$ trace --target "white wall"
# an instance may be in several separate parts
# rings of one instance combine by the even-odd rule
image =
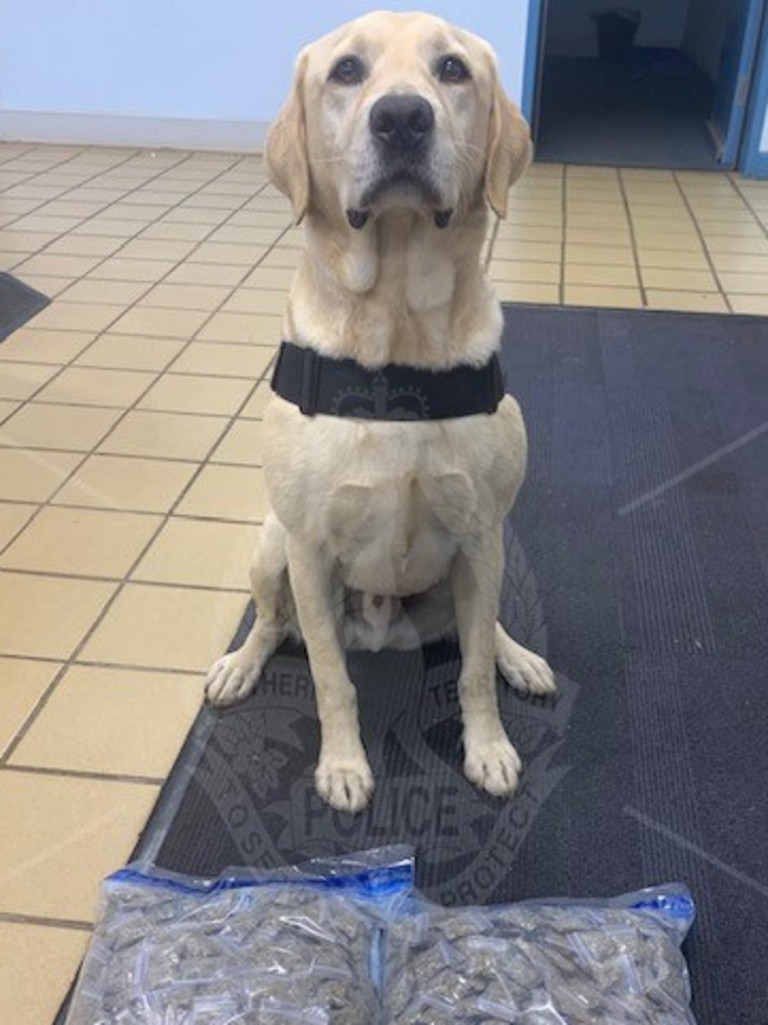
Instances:
[[[714,81],[719,76],[720,61],[726,26],[730,9],[734,7],[734,0],[690,0],[690,5],[684,40],[683,48],[707,76]]]
[[[109,132],[138,133],[124,141],[139,142],[151,119],[157,119],[150,144],[161,145],[164,131],[170,144],[178,141],[184,125],[191,125],[199,138],[219,123],[232,127],[231,137],[255,138],[276,113],[288,87],[295,55],[301,46],[349,18],[383,6],[407,10],[415,6],[437,13],[490,39],[498,51],[505,85],[519,99],[522,88],[528,0],[494,0],[468,5],[460,0],[383,0],[326,0],[320,3],[295,0],[0,0],[0,135],[21,137],[24,129],[72,138],[66,141],[121,141]]]
[[[604,0],[550,0],[548,17],[547,54],[576,57],[592,57],[597,55],[597,40],[596,27],[592,16],[594,12],[623,7],[642,12],[642,22],[634,42],[639,46],[666,47],[679,47],[682,41],[686,23],[688,0]]]

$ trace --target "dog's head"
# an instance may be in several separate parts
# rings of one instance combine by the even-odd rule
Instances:
[[[439,228],[486,200],[500,217],[506,214],[508,188],[526,168],[532,155],[528,125],[503,89],[493,51],[483,40],[430,15],[378,12],[360,18],[327,35],[301,52],[291,93],[268,136],[265,157],[272,180],[291,200],[297,221],[313,207],[330,216],[345,217],[353,229],[363,228],[369,219],[393,207],[410,208],[431,217]]]

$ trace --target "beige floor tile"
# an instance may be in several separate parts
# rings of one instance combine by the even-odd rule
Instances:
[[[647,304],[650,308],[687,311],[694,312],[727,313],[728,307],[721,293],[704,293],[693,291],[683,291],[648,289],[646,293]]]
[[[565,255],[566,263],[581,263],[594,265],[625,266],[634,267],[635,261],[631,247],[623,248],[616,246],[599,246],[588,244],[566,242],[565,248]]]
[[[92,921],[97,911],[100,879],[124,864],[157,797],[158,788],[153,785],[69,778],[20,772],[0,773],[0,910],[74,921]],[[41,974],[38,954],[38,980]]]
[[[120,333],[182,339],[188,341],[208,318],[208,313],[202,310],[192,309],[167,309],[159,307],[141,307],[132,308],[111,327],[112,333]]]
[[[213,311],[229,296],[231,289],[226,286],[206,286],[198,284],[172,284],[164,283],[156,286],[143,297],[140,306],[145,306],[171,308],[181,310],[190,310]]]
[[[266,488],[262,470],[251,467],[211,465],[204,468],[178,506],[177,513],[185,515],[243,522],[262,522],[269,508]]]
[[[249,418],[262,419],[268,404],[272,397],[273,393],[268,382],[264,381],[257,385],[247,403],[244,407],[240,414],[240,418]]]
[[[677,291],[691,290],[699,292],[718,292],[718,286],[714,276],[708,271],[643,267],[642,272],[644,287]]]
[[[155,379],[156,374],[129,370],[97,369],[77,366],[68,368],[61,372],[58,377],[43,389],[36,398],[41,402],[66,403],[113,407],[123,409],[133,404]]]
[[[553,243],[518,241],[505,239],[496,241],[492,250],[493,261],[509,260],[524,261],[538,261],[556,263],[560,260],[562,248],[560,243]]]
[[[0,551],[4,548],[23,527],[38,508],[37,504],[8,502],[0,501]],[[2,493],[2,488],[0,484],[0,497]]]
[[[560,263],[527,262],[514,260],[500,260],[492,259],[488,269],[489,277],[495,282],[535,283],[540,284],[553,284],[560,281]]]
[[[26,284],[52,299],[64,291],[74,283],[74,279],[59,277],[52,277],[44,275],[26,274],[18,277]]]
[[[0,348],[0,361],[24,361],[62,365],[69,362],[86,349],[96,336],[92,333],[44,330],[21,328],[3,342]],[[4,372],[0,367],[0,379]]]
[[[715,236],[710,233],[705,239],[708,250],[712,253],[729,254],[768,255],[768,239],[761,237]]]
[[[117,585],[110,583],[39,576],[3,571],[0,575],[0,654],[63,659],[71,656],[114,591]]]
[[[567,263],[565,267],[565,281],[567,285],[601,285],[635,287],[639,285],[636,268],[628,266],[618,266],[614,267],[602,264],[597,265],[576,263]]]
[[[121,414],[119,410],[56,405],[41,403],[28,403],[0,427],[0,446],[6,446],[55,449],[77,451],[90,451],[104,438]]]
[[[29,274],[38,274],[73,278],[77,278],[88,273],[99,261],[100,257],[90,257],[58,254],[41,254],[30,258],[19,265],[17,269],[20,275]]]
[[[85,461],[54,499],[54,504],[82,506],[129,511],[165,513],[171,508],[196,471],[197,464],[157,459],[147,459],[119,456],[95,455]]]
[[[638,308],[643,306],[642,297],[639,289],[619,288],[579,285],[566,285],[564,300],[567,305],[584,305],[617,308]]]
[[[259,267],[264,268],[278,268],[294,270],[298,264],[299,256],[299,252],[295,249],[285,249],[275,248],[266,255],[260,263]]]
[[[211,461],[215,463],[225,463],[255,466],[263,466],[263,441],[264,431],[263,424],[258,420],[236,421],[231,427],[217,447],[211,457]]]
[[[253,383],[265,371],[274,355],[275,348],[265,345],[231,344],[216,342],[192,342],[174,362],[170,369],[175,373],[183,373],[197,375],[211,375],[242,378]]]
[[[22,740],[10,760],[13,765],[162,778],[169,772],[202,701],[202,682],[200,677],[74,665],[66,673],[40,715]]]
[[[154,282],[162,278],[174,267],[175,261],[163,260],[151,260],[129,259],[120,255],[108,259],[95,268],[89,276],[91,279],[125,281]]]
[[[768,274],[768,254],[760,255],[721,253],[711,253],[710,257],[715,268],[719,272]]]
[[[100,447],[100,452],[115,455],[132,455],[170,459],[203,460],[222,434],[228,423],[227,418],[212,416],[198,416],[190,414],[179,414],[142,410],[137,410],[129,413]]]
[[[106,281],[86,278],[72,285],[60,294],[59,299],[63,302],[94,303],[102,302],[106,304],[127,307],[141,298],[147,291],[150,286],[145,282]]]
[[[274,268],[259,266],[249,276],[246,283],[247,287],[261,289],[274,290],[286,292],[290,286],[294,276],[294,269],[280,268]]]
[[[246,271],[242,266],[238,265],[193,263],[186,261],[175,269],[168,276],[166,281],[170,284],[197,285],[202,286],[220,287],[225,286],[234,287],[242,280]]]
[[[227,646],[245,610],[245,595],[240,593],[175,587],[151,584],[129,584],[124,588],[82,652],[82,661],[197,672],[205,671]]]
[[[75,974],[88,942],[89,934],[85,930],[45,927],[35,924],[0,922],[0,1018],[14,1025],[49,1025],[53,1020]],[[41,965],[46,966],[41,977]]]
[[[258,227],[250,225],[246,226],[241,226],[226,224],[216,230],[209,239],[210,245],[224,245],[239,246],[247,250],[254,246],[271,246],[279,237],[282,231],[278,228]]]
[[[142,231],[140,238],[164,241],[188,241],[197,242],[206,237],[210,231],[210,226],[205,224],[186,223],[176,221],[162,220],[150,225]]]
[[[177,262],[186,258],[195,249],[195,243],[187,241],[162,241],[143,238],[145,239],[134,239],[128,242],[121,251],[121,256],[127,259],[133,259]]]
[[[123,245],[124,240],[116,237],[66,235],[57,239],[48,246],[46,253],[81,256],[92,256],[102,258],[109,256]]]
[[[59,507],[42,508],[34,520],[0,556],[0,568],[120,579],[125,575],[146,546],[162,521],[160,516],[125,512]]]
[[[199,333],[198,341],[267,344],[277,343],[282,337],[282,317],[274,315],[250,315],[220,312],[215,314]]]
[[[0,703],[0,756],[4,752],[15,737],[56,675],[60,667],[58,663],[9,658],[0,658],[0,676],[2,680],[2,703]]]
[[[185,343],[180,340],[155,338],[147,336],[139,336],[105,333],[75,361],[75,366],[86,366],[107,369],[125,369],[151,371],[160,371],[165,369],[181,351]]]
[[[234,415],[247,397],[252,387],[252,381],[223,377],[209,377],[202,388],[198,377],[179,374],[167,374],[161,377],[139,404],[139,408],[175,412],[202,413],[225,415]]]
[[[764,274],[721,271],[719,277],[722,289],[728,294],[740,294],[757,295],[768,294],[768,272]]]
[[[10,416],[20,407],[21,403],[16,400],[12,400],[0,399],[0,422],[6,419]]]
[[[643,248],[638,248],[638,260],[642,268],[662,268],[699,271],[709,271],[710,265],[703,248],[699,247],[688,251],[670,250],[658,250]]]
[[[741,294],[729,294],[728,298],[734,312],[742,314],[751,314],[764,316],[768,315],[768,297],[764,294],[753,295]]]
[[[108,327],[123,311],[122,306],[106,305],[94,305],[83,303],[63,303],[58,301],[43,310],[29,321],[29,326],[35,328],[50,328],[56,330],[91,331],[98,332]]]
[[[0,363],[0,399],[26,400],[45,385],[58,371],[59,367],[51,365],[16,363]]]
[[[736,236],[744,238],[760,238],[765,237],[761,224],[756,221],[753,214],[747,210],[740,215],[731,214],[726,220],[721,220],[716,217],[709,217],[699,214],[697,218],[697,224],[705,238],[731,237]]]
[[[559,284],[541,284],[506,282],[496,282],[494,287],[500,301],[505,302],[536,303],[555,304],[559,302]]]
[[[567,239],[569,244],[593,245],[601,249],[605,248],[616,247],[630,248],[632,243],[631,236],[628,228],[611,230],[603,230],[591,228],[576,227],[569,225],[567,229]]]
[[[272,317],[281,317],[285,312],[287,300],[286,293],[282,291],[269,291],[256,288],[240,287],[224,305],[218,316],[223,317],[230,315],[266,315]],[[250,279],[246,279],[244,286],[248,285]]]
[[[234,265],[244,268],[252,267],[256,265],[267,250],[263,245],[259,245],[254,238],[251,244],[242,245],[208,241],[201,243],[189,257],[187,261],[196,263]]]
[[[3,230],[0,239],[0,244],[4,250],[21,254],[33,254],[44,248],[52,239],[52,235],[9,230]]]
[[[82,454],[34,450],[0,449],[0,499],[27,502],[45,502],[83,459]]]
[[[701,240],[695,232],[664,232],[644,229],[635,231],[635,241],[639,249],[662,250],[669,250],[685,252],[700,251],[701,247]]]
[[[135,580],[231,589],[249,593],[249,569],[258,531],[258,526],[183,519],[172,516],[132,575]]]
[[[533,226],[510,224],[503,222],[499,222],[496,237],[498,241],[555,243],[563,241],[563,229],[559,226]],[[296,250],[285,250],[286,254],[292,252],[298,255]]]

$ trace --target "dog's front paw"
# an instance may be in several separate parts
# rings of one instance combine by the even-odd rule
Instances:
[[[538,695],[553,694],[557,688],[554,674],[546,661],[539,655],[527,649],[510,638],[502,628],[498,625],[496,640],[496,662],[499,670],[509,685],[523,693]]]
[[[364,753],[344,758],[330,756],[321,760],[316,770],[315,781],[318,793],[329,805],[338,810],[354,814],[362,811],[368,803],[374,789],[373,775]]]
[[[494,740],[467,745],[464,767],[465,775],[470,782],[496,796],[509,797],[513,795],[517,787],[521,767],[521,761],[516,750],[506,736],[502,735]]]
[[[205,682],[205,698],[211,705],[226,706],[243,700],[254,690],[260,671],[260,666],[243,657],[242,651],[235,651],[220,658],[210,669]]]

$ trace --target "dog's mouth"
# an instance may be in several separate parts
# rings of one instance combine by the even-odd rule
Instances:
[[[454,211],[445,207],[439,190],[426,174],[419,167],[405,166],[384,173],[364,190],[357,205],[346,210],[347,221],[354,230],[363,229],[374,213],[374,208],[385,200],[389,208],[397,207],[412,208],[416,206],[431,212],[435,226],[441,229],[447,227]]]

